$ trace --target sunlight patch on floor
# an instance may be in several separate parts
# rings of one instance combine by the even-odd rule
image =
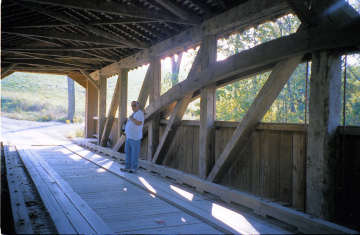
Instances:
[[[142,177],[138,177],[138,178],[143,185],[151,192],[155,194],[156,194],[156,190]]]
[[[107,170],[102,168],[100,168],[96,170],[96,172],[101,173],[107,172]]]
[[[212,216],[229,226],[240,233],[244,233],[259,234],[259,233],[245,217],[240,214],[229,209],[219,205],[215,203],[212,203]],[[244,228],[246,228],[246,231],[244,231]]]
[[[190,201],[192,201],[194,196],[193,194],[184,190],[172,185],[170,185],[170,188],[177,193],[183,197]]]
[[[72,160],[79,161],[83,159],[79,156],[80,155],[75,154],[68,150],[64,148],[60,149],[60,152],[64,154],[68,157],[72,159]]]

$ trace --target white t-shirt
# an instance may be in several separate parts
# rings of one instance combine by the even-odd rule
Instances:
[[[137,125],[132,121],[129,118],[128,120],[125,127],[126,138],[129,139],[138,140],[142,139],[142,132],[144,121],[144,113],[140,110],[139,110],[133,114],[133,118],[137,120],[137,121],[141,121],[142,123],[141,125]]]

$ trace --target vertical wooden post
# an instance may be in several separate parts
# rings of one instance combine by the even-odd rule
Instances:
[[[119,90],[120,94],[119,98],[118,117],[118,136],[119,138],[123,135],[122,134],[121,126],[127,117],[127,105],[128,81],[128,69],[122,69],[119,83]]]
[[[216,85],[212,85],[204,88],[200,90],[200,123],[199,146],[199,165],[198,173],[201,178],[206,178],[215,160],[214,151],[215,137],[214,126],[216,111],[216,99],[215,95],[216,91]],[[217,41],[215,36],[211,35],[203,39],[202,47],[201,66],[202,70],[208,69],[209,65],[216,62],[217,48]]]
[[[106,99],[107,83],[107,79],[100,74],[99,77],[99,83],[98,102],[98,126],[97,124],[98,132],[98,144],[100,144],[101,136],[102,138],[102,133],[104,129],[104,126],[106,118]]]
[[[325,52],[313,53],[312,62],[312,70],[310,82],[309,122],[307,153],[306,176],[306,212],[326,219],[331,219],[334,214],[334,190],[335,186],[334,181],[335,174],[334,165],[336,157],[335,132],[340,120],[341,107],[340,103],[341,97],[341,59],[339,53]]]
[[[148,137],[147,156],[147,160],[151,161],[159,143],[159,139],[160,125],[159,127],[160,119],[160,114],[156,114],[149,123],[148,128]],[[160,97],[161,79],[161,63],[160,58],[153,58],[151,61],[151,66],[152,68],[151,73],[152,79],[152,84],[151,89],[149,93],[149,104],[156,102],[156,100]]]
[[[92,138],[95,133],[96,135],[96,127],[94,117],[97,116],[98,110],[98,91],[97,89],[91,82],[87,81],[86,84],[86,101],[85,106],[86,104],[85,111],[86,109],[85,118],[85,137],[88,138]]]

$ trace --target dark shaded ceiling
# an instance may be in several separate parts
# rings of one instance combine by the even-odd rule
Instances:
[[[142,49],[160,42],[225,11],[246,1],[244,0],[74,0],[3,0],[1,7],[2,24],[1,41],[2,67],[14,66],[12,70],[23,71],[36,71],[66,73],[82,69],[91,72],[135,53]]]

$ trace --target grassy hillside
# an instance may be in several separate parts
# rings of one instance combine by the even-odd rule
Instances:
[[[30,73],[23,73],[17,72],[1,80],[1,114],[7,117],[17,119],[37,121],[48,121],[52,120],[65,121],[67,116],[67,80],[66,76],[51,75]],[[148,66],[142,66],[137,69],[129,71],[128,78],[128,115],[132,112],[130,102],[137,99],[147,70]],[[85,88],[79,85],[75,81],[75,121],[80,122],[84,121],[85,109]],[[117,75],[107,79],[107,110],[109,108],[116,83]],[[168,87],[170,78],[169,74],[169,68],[163,70],[162,88],[166,90],[171,87]],[[191,104],[189,109],[195,109],[199,106],[199,99]],[[185,119],[194,119],[192,112],[188,109]]]
[[[66,76],[47,75],[43,74],[25,73],[14,73],[1,81],[1,107],[2,115],[13,118],[38,121],[59,120],[65,120],[67,115],[67,81]],[[75,96],[76,100],[75,115],[76,120],[80,121],[84,119],[85,105],[85,89],[76,83],[75,84]]]
[[[4,116],[16,119],[39,121],[47,121],[52,120],[65,121],[67,116],[67,80],[66,76],[62,76],[30,73],[21,73],[17,72],[1,80],[1,112]],[[128,93],[128,113],[131,113],[130,101],[137,99],[147,68],[145,66],[129,72]],[[83,122],[85,113],[85,89],[75,82],[75,121]],[[107,79],[107,107],[110,106],[111,101],[116,82],[116,76]]]

